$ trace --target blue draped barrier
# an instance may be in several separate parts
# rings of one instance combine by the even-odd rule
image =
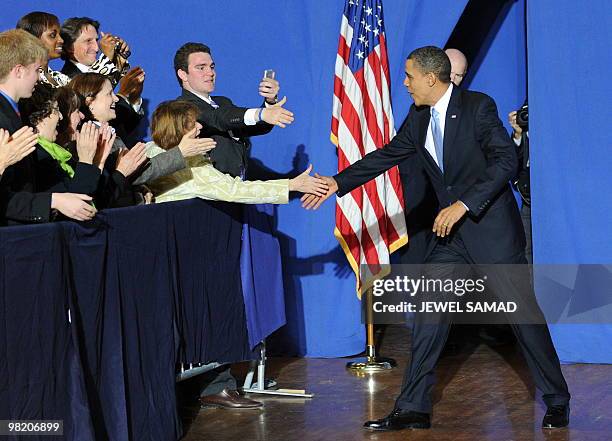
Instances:
[[[36,226],[0,228],[0,419],[60,419],[64,421],[65,439],[84,441],[98,439],[123,440],[177,440],[182,432],[175,396],[175,376],[178,363],[236,362],[253,358],[246,317],[257,325],[255,340],[260,341],[284,322],[282,290],[258,290],[255,295],[242,292],[240,270],[243,215],[241,205],[194,200],[182,202],[103,211],[91,222],[79,224],[66,222]],[[255,273],[262,271],[254,264]]]
[[[68,323],[68,310],[73,291],[67,272],[70,266],[64,245],[63,229],[58,225],[49,225],[42,227],[0,228],[0,420],[34,419],[63,420],[65,439],[92,441],[93,434],[83,371],[77,345]],[[48,437],[35,437],[29,438],[43,440]]]

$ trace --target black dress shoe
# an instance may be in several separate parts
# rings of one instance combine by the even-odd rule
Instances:
[[[548,407],[545,415],[542,422],[542,428],[549,429],[559,428],[566,427],[569,423],[569,405],[554,405]]]
[[[404,412],[400,409],[395,409],[393,412],[383,419],[364,422],[364,428],[375,431],[392,431],[406,429],[429,429],[431,426],[429,414],[416,412],[412,411]]]

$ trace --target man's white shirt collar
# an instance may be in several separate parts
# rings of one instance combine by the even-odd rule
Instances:
[[[212,100],[209,95],[207,98],[207,96],[200,94],[194,91],[190,91],[191,93],[195,95],[199,98],[212,105]]]
[[[71,60],[72,63],[83,73],[87,73],[91,71],[91,67],[75,61]]]
[[[444,124],[443,122],[445,119],[446,114],[452,93],[453,87],[453,83],[450,83],[448,89],[444,94],[433,107],[439,114],[441,119],[441,123]]]

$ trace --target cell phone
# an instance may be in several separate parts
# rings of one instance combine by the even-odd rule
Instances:
[[[122,45],[122,43],[118,41],[115,45],[115,53],[123,58],[127,60],[131,55],[131,51],[129,50],[123,51],[123,52],[120,50]]]
[[[264,79],[267,78],[274,79],[275,77],[275,71],[271,69],[268,69],[264,70]]]

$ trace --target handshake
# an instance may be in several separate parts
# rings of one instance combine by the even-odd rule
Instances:
[[[320,205],[338,190],[338,186],[336,182],[332,177],[322,176],[317,173],[312,176],[309,175],[312,170],[312,165],[309,165],[308,169],[300,175],[290,181],[290,191],[299,191],[305,194],[301,197],[302,207],[308,210],[313,209],[318,209]],[[293,188],[292,188],[292,181],[294,181]]]

